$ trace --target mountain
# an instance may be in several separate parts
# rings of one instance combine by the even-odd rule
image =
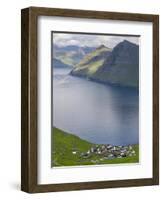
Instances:
[[[84,46],[82,47],[74,45],[62,46],[61,47],[56,45],[54,45],[53,48],[53,58],[59,59],[61,61],[66,64],[74,66],[82,60],[85,55],[89,53],[95,49],[94,47],[90,47]]]
[[[86,54],[94,50],[95,48],[94,47],[82,46],[72,45],[64,46],[60,46],[54,45],[54,47],[58,52],[58,50],[61,51],[78,51],[80,49],[84,51],[85,54],[86,52]]]
[[[80,66],[72,70],[71,74],[73,75],[82,76],[98,82],[116,84],[124,86],[138,87],[139,83],[139,46],[126,40],[124,40],[115,46],[110,54],[104,58],[103,63],[97,67],[95,64],[94,68],[97,70],[93,71],[91,69],[91,73],[89,73],[90,69],[93,68],[93,65],[92,60],[86,68],[84,73],[83,72],[80,67]],[[92,63],[92,67],[90,68],[90,67]]]
[[[71,68],[73,67],[64,63],[58,59],[54,58],[53,61],[53,67],[58,68]]]
[[[88,78],[92,76],[92,75],[98,71],[98,70],[103,64],[106,58],[110,56],[111,52],[111,49],[103,45],[101,45],[93,51],[85,56],[76,66],[72,71],[71,73],[72,75],[83,76]]]

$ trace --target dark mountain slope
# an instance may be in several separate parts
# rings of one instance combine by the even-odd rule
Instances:
[[[58,68],[71,68],[73,67],[64,63],[58,59],[54,58],[53,61],[53,67]]]
[[[75,74],[73,70],[71,74],[81,76],[88,77],[93,80],[104,83],[109,83],[116,84],[124,86],[127,86],[138,87],[139,83],[139,46],[126,40],[123,40],[125,41],[119,43],[112,51],[108,56],[104,56],[105,58],[102,64],[96,68],[97,69],[90,74],[89,72],[90,64],[90,62],[88,66],[87,64],[87,69],[85,73],[82,73],[81,69],[76,67],[75,72]]]

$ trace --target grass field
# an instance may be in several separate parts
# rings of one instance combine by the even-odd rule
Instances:
[[[81,154],[86,152],[92,147],[96,145],[96,144],[91,143],[78,137],[73,134],[67,133],[59,129],[55,128],[53,128],[52,135],[52,167],[57,166],[72,166],[91,165],[108,164],[129,163],[138,163],[139,161],[139,145],[133,145],[132,147],[135,152],[134,156],[120,158],[108,159],[103,159],[104,155],[91,154],[87,157],[86,158],[81,156]]]

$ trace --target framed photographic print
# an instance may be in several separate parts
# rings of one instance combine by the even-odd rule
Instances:
[[[23,9],[21,13],[22,25],[22,55],[22,87],[21,92],[22,96],[21,157],[21,187],[23,191],[31,193],[89,189],[97,189],[119,187],[159,185],[159,179],[159,15],[76,10],[49,8],[30,7]]]

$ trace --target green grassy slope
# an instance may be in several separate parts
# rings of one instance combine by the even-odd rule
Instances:
[[[136,156],[120,158],[115,158],[111,160],[104,160],[102,159],[103,155],[90,155],[89,157],[85,158],[81,157],[81,153],[87,152],[91,147],[95,146],[95,144],[91,143],[76,136],[72,134],[67,133],[59,129],[55,128],[53,128],[52,137],[52,166],[70,166],[100,164],[107,164],[128,163],[134,163],[139,162],[139,146],[134,144],[133,148],[136,152]],[[73,152],[77,152],[74,155]]]
[[[85,56],[76,66],[73,70],[72,73],[73,75],[77,75],[81,76],[90,77],[102,66],[105,60],[109,55],[111,51],[111,49],[106,47],[103,45],[102,45],[95,50]]]

